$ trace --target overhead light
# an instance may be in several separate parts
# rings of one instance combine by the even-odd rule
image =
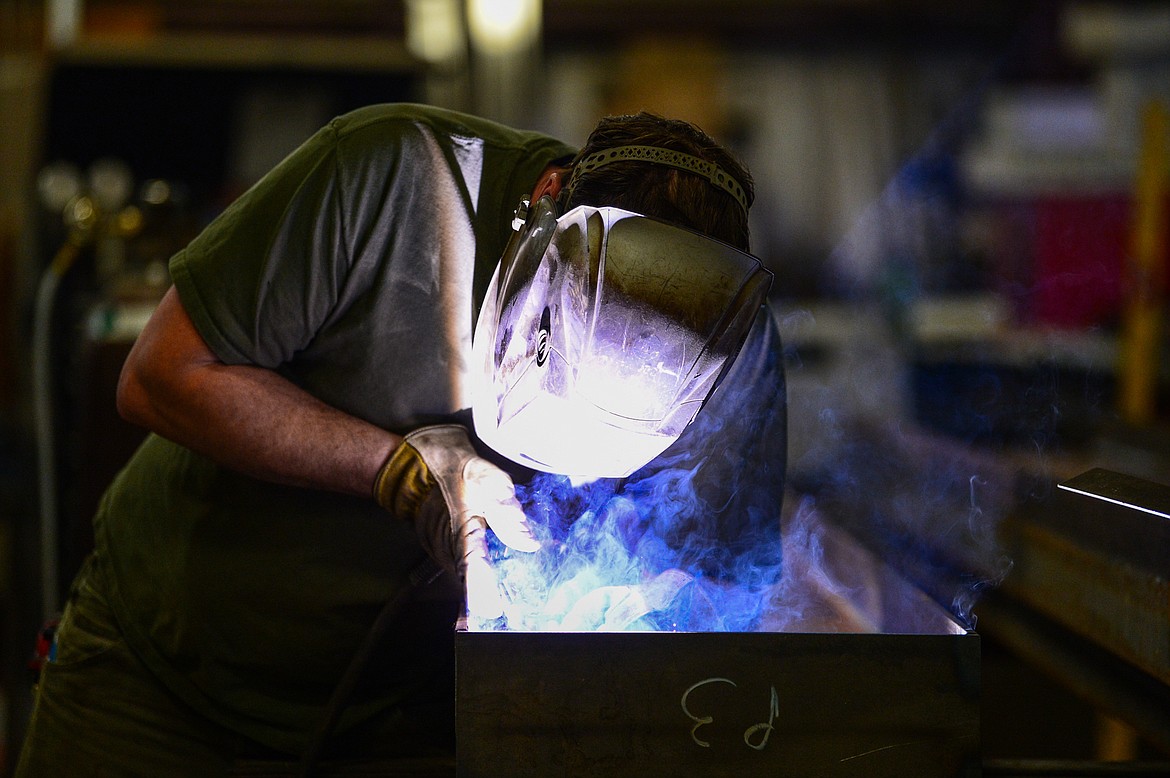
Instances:
[[[414,55],[427,62],[434,64],[453,62],[461,58],[464,47],[459,4],[459,0],[408,0],[406,7],[406,36],[407,46]]]
[[[507,55],[519,52],[532,45],[539,36],[542,14],[541,0],[468,0],[467,9],[469,30],[473,46],[480,52],[491,55]]]

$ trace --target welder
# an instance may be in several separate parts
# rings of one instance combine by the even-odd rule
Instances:
[[[124,417],[153,431],[107,491],[94,519],[95,548],[72,586],[58,633],[55,657],[44,669],[17,775],[229,775],[255,762],[295,762],[304,753],[339,682],[387,601],[400,603],[338,714],[323,759],[389,761],[450,758],[454,738],[453,625],[464,608],[489,617],[500,607],[487,550],[488,533],[521,554],[539,546],[512,486],[540,469],[608,480],[617,491],[669,466],[691,471],[708,510],[679,527],[680,547],[775,544],[784,466],[784,390],[779,339],[764,298],[768,285],[747,261],[751,176],[729,152],[692,124],[645,114],[603,119],[580,151],[550,137],[431,107],[395,103],[362,109],[333,120],[230,206],[169,263],[173,283],[138,339],[120,377],[118,405]],[[580,228],[585,281],[573,291],[584,311],[600,288],[605,265],[651,244],[725,263],[743,277],[716,283],[695,270],[685,305],[676,304],[663,267],[643,269],[642,286],[656,273],[650,311],[696,349],[680,376],[658,356],[619,346],[635,378],[651,370],[663,394],[653,415],[635,418],[587,389],[585,353],[555,339],[575,313],[521,283],[537,312],[528,331],[500,325],[529,266],[569,261],[571,231]],[[509,403],[532,389],[504,359],[516,338],[536,346],[518,350],[576,380],[597,413],[545,415],[536,424],[553,448],[508,432],[536,423]],[[611,450],[559,460],[556,452],[581,451],[606,429]],[[624,424],[656,444],[633,453],[622,445]],[[638,310],[652,296],[609,285]]]

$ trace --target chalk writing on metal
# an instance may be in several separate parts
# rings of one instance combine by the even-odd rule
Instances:
[[[760,723],[748,728],[744,733],[744,742],[751,748],[758,750],[763,750],[767,744],[771,734],[774,729],[773,724],[774,719],[779,715],[779,702],[777,693],[775,687],[771,686],[771,692],[770,709],[768,721],[765,723]],[[751,738],[755,733],[763,731],[763,735],[758,744],[752,743]]]
[[[713,683],[726,683],[734,687],[737,685],[734,682],[725,678],[710,678],[698,682],[689,687],[683,694],[681,700],[681,705],[684,713],[695,723],[691,730],[691,736],[695,743],[704,748],[709,748],[711,744],[705,740],[700,740],[697,734],[697,730],[703,725],[712,723],[714,720],[712,716],[699,717],[690,712],[687,705],[687,698],[694,690],[705,685]]]
[[[699,716],[692,712],[688,706],[688,697],[698,688],[715,683],[723,683],[737,688],[735,681],[721,677],[713,677],[697,682],[686,689],[681,698],[681,706],[684,713],[694,724],[690,731],[692,739],[699,747],[710,748],[711,742],[699,738],[698,731],[702,726],[713,723],[714,716]],[[745,730],[743,737],[744,743],[749,747],[756,750],[764,750],[774,729],[773,722],[779,714],[779,701],[776,689],[770,686],[771,695],[768,721],[756,724]],[[751,738],[762,732],[756,743]]]

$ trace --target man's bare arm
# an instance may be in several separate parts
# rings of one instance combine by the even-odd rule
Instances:
[[[198,333],[173,288],[168,291],[129,354],[119,381],[117,400],[121,416],[234,469],[265,480],[359,495],[369,495],[380,467],[402,438],[326,405],[271,370],[253,366],[224,364],[218,360]]]

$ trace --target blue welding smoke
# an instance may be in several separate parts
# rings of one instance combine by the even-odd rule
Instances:
[[[640,630],[747,631],[810,623],[802,614],[809,590],[793,584],[813,582],[822,600],[880,600],[884,594],[860,576],[846,585],[826,572],[821,516],[831,514],[850,532],[939,601],[963,625],[974,626],[972,607],[981,591],[998,580],[1011,563],[998,555],[993,531],[1014,493],[1010,476],[949,448],[923,451],[920,438],[903,435],[895,420],[850,419],[848,410],[827,405],[820,411],[819,472],[798,471],[798,498],[781,537],[782,496],[787,476],[787,407],[782,364],[750,363],[751,381],[730,376],[682,439],[649,467],[626,479],[574,484],[567,478],[542,473],[518,485],[517,494],[543,546],[536,554],[518,554],[496,545],[492,553],[507,603],[503,619],[471,628],[546,631]],[[929,256],[954,255],[955,211],[961,206],[952,154],[975,123],[975,113],[999,67],[977,86],[901,169],[832,254],[830,265],[857,268],[876,256],[880,269],[875,277],[836,276],[834,293],[861,302],[883,295],[890,315],[874,327],[889,326],[918,295],[939,282],[929,274]],[[853,623],[882,628],[865,617],[881,609],[860,607]],[[860,383],[875,380],[869,374],[852,377]]]
[[[478,627],[544,631],[645,629],[696,631],[748,631],[759,621],[765,594],[783,571],[780,524],[787,454],[787,410],[783,363],[775,320],[764,312],[728,375],[683,435],[658,458],[629,477],[575,484],[567,477],[541,473],[517,484],[517,495],[543,548],[534,554],[512,553],[497,547],[495,563],[507,604],[504,622]]]
[[[518,496],[534,521],[543,548],[534,554],[501,553],[496,562],[506,599],[507,629],[543,631],[648,630],[691,631],[751,631],[759,620],[765,591],[780,579],[782,563],[779,540],[779,515],[774,516],[770,527],[756,527],[751,541],[733,555],[725,545],[712,544],[710,529],[697,526],[711,507],[693,491],[693,471],[666,468],[630,485],[606,480],[576,487],[565,477],[541,474],[530,484],[518,489]]]
[[[1051,372],[1019,374],[989,368],[976,359],[926,369],[912,331],[915,305],[928,296],[989,290],[997,281],[965,251],[960,239],[967,201],[958,159],[981,125],[981,113],[993,88],[1030,57],[1048,17],[1042,14],[1026,18],[1006,47],[965,92],[914,153],[904,161],[829,254],[826,290],[870,323],[864,333],[874,349],[849,344],[835,376],[853,385],[825,389],[826,400],[802,398],[802,407],[819,408],[823,420],[789,472],[792,485],[951,613],[962,625],[975,627],[975,608],[982,593],[1000,583],[1013,564],[1000,547],[997,527],[1019,501],[1038,498],[1044,490],[1045,453],[1054,442],[1062,412]],[[871,397],[897,398],[902,406],[882,408]],[[1017,446],[1015,457],[1001,457],[1005,445]]]

